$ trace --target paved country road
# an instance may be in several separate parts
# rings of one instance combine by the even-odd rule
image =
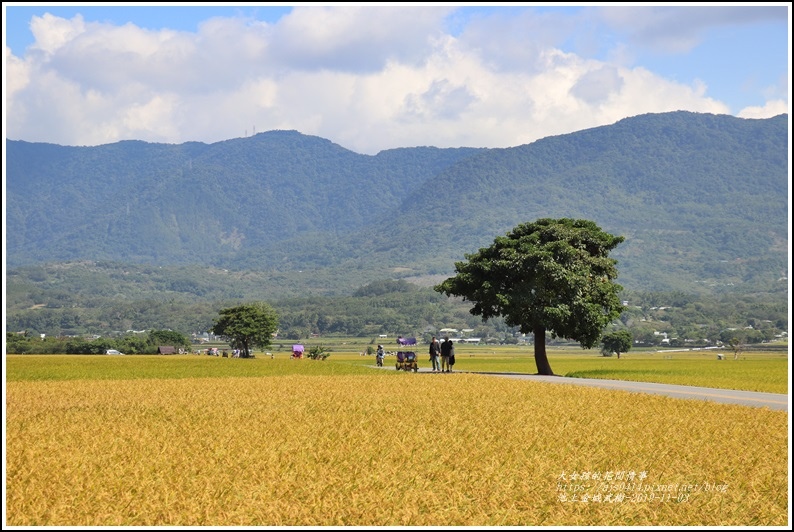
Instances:
[[[789,396],[785,394],[780,394],[723,389],[667,384],[616,380],[577,378],[558,376],[546,376],[530,374],[488,372],[458,371],[451,374],[466,373],[497,376],[525,380],[606,388],[633,392],[665,395],[676,398],[703,400],[715,402],[757,407],[768,407],[768,409],[789,411]],[[420,373],[433,373],[429,368],[419,368]],[[392,365],[391,370],[396,371]]]

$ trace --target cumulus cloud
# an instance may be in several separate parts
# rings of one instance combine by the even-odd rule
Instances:
[[[446,79],[434,80],[426,90],[420,94],[409,94],[405,97],[404,114],[414,119],[424,120],[442,119],[451,120],[458,119],[467,108],[475,99],[468,89],[464,86],[455,84]]]
[[[440,37],[440,29],[445,16],[454,8],[450,7],[359,6],[343,7],[297,7],[279,22],[272,39],[273,55],[286,67],[292,69],[323,69],[365,73],[380,70],[389,60],[410,64],[420,64],[431,50],[433,39]]]
[[[743,25],[751,22],[772,21],[787,21],[788,11],[785,6],[763,6],[751,9],[746,6],[623,6],[614,6],[607,8],[598,8],[599,17],[610,26],[626,31],[634,44],[654,48],[668,52],[681,53],[688,51],[701,42],[705,33],[715,27],[730,25]]]
[[[443,28],[451,7],[298,7],[274,24],[247,18],[217,18],[204,21],[195,32],[145,29],[131,24],[120,26],[45,15],[30,20],[36,42],[17,58],[6,48],[7,137],[71,145],[95,145],[129,139],[174,143],[190,141],[214,142],[273,129],[291,129],[324,137],[356,152],[374,154],[383,149],[416,145],[496,147],[516,146],[541,138],[611,123],[632,115],[683,109],[728,114],[728,105],[710,98],[704,82],[681,83],[634,66],[622,43],[610,43],[612,53],[599,60],[580,53],[596,33],[576,30],[585,14],[569,17],[527,10],[507,18],[500,14],[477,17],[455,36]],[[676,24],[677,12],[655,8],[649,13],[617,8],[606,13],[614,27],[633,19],[650,36]],[[788,102],[777,91],[766,105],[742,110],[746,116],[774,114]],[[698,37],[697,23],[676,37],[681,44]],[[577,53],[562,48],[570,40],[578,39]]]
[[[13,95],[27,86],[30,80],[30,67],[22,60],[13,55],[10,48],[5,47],[4,53],[5,57],[5,65],[7,74],[5,88],[7,97],[13,97]]]
[[[491,69],[498,71],[518,71],[526,73],[538,73],[543,67],[543,56],[546,50],[558,48],[572,33],[578,32],[577,21],[581,18],[552,13],[539,13],[532,10],[517,12],[497,13],[487,16],[474,18],[466,27],[457,40],[458,46],[462,53],[477,57]]]
[[[605,65],[582,74],[572,87],[570,91],[572,95],[591,105],[597,105],[607,100],[610,96],[618,93],[623,85],[623,81],[616,67],[609,65]]]
[[[742,109],[738,114],[739,117],[744,118],[756,119],[765,118],[782,114],[790,114],[790,104],[782,100],[768,101],[764,106],[752,106]]]
[[[69,20],[54,16],[46,12],[43,16],[39,17],[34,16],[30,23],[30,28],[35,40],[33,49],[52,54],[62,46],[72,41],[86,30],[86,25],[81,14]]]

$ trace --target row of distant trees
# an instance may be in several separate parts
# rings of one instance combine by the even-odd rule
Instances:
[[[614,281],[618,275],[615,260],[608,255],[625,238],[604,232],[593,221],[564,219],[542,219],[517,226],[507,234],[496,238],[491,246],[465,256],[466,260],[454,263],[456,275],[433,287],[436,292],[472,303],[470,314],[483,320],[503,319],[505,326],[517,328],[522,334],[532,335],[538,374],[553,375],[546,351],[547,336],[575,341],[585,348],[600,346],[604,356],[624,353],[632,347],[635,338],[625,325],[618,326],[625,307],[618,297],[623,288]],[[279,326],[279,314],[266,302],[254,302],[220,310],[210,330],[248,357],[255,347],[267,348]],[[126,336],[120,339],[70,340],[64,346],[52,347],[66,353],[104,353],[108,348],[131,353],[155,352],[158,345],[190,346],[187,337],[172,331],[152,331],[146,337]],[[9,342],[8,352],[25,352],[24,341]],[[746,335],[741,338],[731,332],[725,343],[746,343]]]
[[[469,335],[486,339],[491,343],[514,343],[520,339],[519,328],[507,326],[503,317],[495,317],[485,322],[469,313],[469,302],[446,298],[428,288],[420,288],[403,280],[390,280],[371,283],[352,296],[319,297],[283,300],[272,303],[279,314],[279,337],[306,339],[315,335],[369,337],[385,333],[420,337],[431,326],[472,329]],[[714,296],[674,293],[650,293],[623,291],[620,299],[628,301],[614,327],[629,329],[637,346],[702,346],[723,344],[736,334],[744,336],[748,344],[773,341],[788,329],[788,301],[783,295],[755,296],[732,293]],[[123,336],[126,329],[170,329],[188,334],[198,331],[208,331],[221,309],[242,303],[238,300],[204,302],[120,301],[106,305],[100,300],[74,302],[75,308],[32,308],[20,311],[7,309],[6,324],[8,331],[26,331],[33,336],[84,336],[94,333],[112,337]],[[547,342],[557,341],[549,336]]]
[[[93,339],[77,338],[62,338],[33,336],[11,332],[6,332],[6,352],[13,354],[25,354],[29,353],[44,354],[105,354],[107,350],[114,349],[126,354],[156,354],[160,346],[173,346],[176,350],[183,349],[188,350],[192,347],[189,338],[181,333],[169,330],[153,330],[143,334],[128,334],[119,338],[102,337]]]

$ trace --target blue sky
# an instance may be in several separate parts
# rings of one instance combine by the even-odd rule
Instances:
[[[302,4],[296,8],[252,3],[235,6],[203,4],[177,5],[40,6],[4,2],[4,127],[7,138],[73,145],[96,145],[134,138],[154,142],[218,141],[273,129],[290,129],[321,136],[359,153],[415,145],[501,147],[519,145],[549,136],[613,123],[628,116],[681,109],[759,119],[790,110],[791,15],[789,3],[702,5],[598,5],[513,4],[482,6],[378,4]]]
[[[5,43],[19,56],[27,47],[34,43],[34,37],[29,28],[29,22],[33,16],[40,16],[46,13],[69,19],[80,13],[87,20],[111,23],[118,26],[131,23],[147,29],[162,29],[167,28],[195,32],[202,21],[214,17],[250,17],[265,21],[274,22],[292,10],[290,6],[272,7],[212,5],[175,6],[163,5],[132,5],[104,6],[100,5],[82,6],[54,5],[20,5],[14,6],[7,10]]]

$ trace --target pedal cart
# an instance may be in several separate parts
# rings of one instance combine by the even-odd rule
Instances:
[[[396,355],[397,356],[396,369],[399,370],[418,372],[417,354],[413,351],[398,351]],[[416,338],[404,338],[400,336],[397,340],[398,346],[403,347],[417,346],[417,342]]]

